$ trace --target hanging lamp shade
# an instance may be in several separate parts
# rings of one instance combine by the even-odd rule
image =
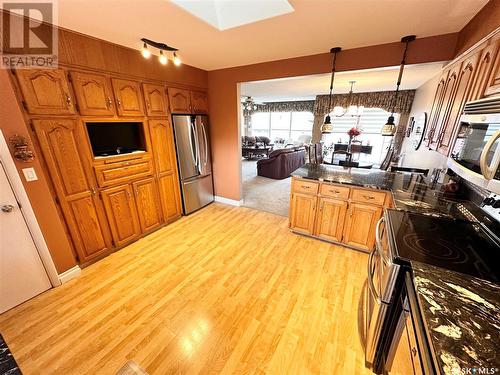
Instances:
[[[394,122],[395,118],[394,117],[395,108],[397,101],[398,96],[405,64],[406,60],[406,56],[408,48],[409,43],[416,39],[416,35],[409,35],[402,38],[400,42],[405,43],[405,46],[399,72],[396,89],[394,96],[391,114],[388,118],[387,122],[381,129],[381,136],[394,136],[397,130],[396,126]]]
[[[341,47],[335,47],[330,50],[330,52],[333,56],[333,57],[330,86],[329,98],[328,113],[325,118],[322,126],[321,129],[322,134],[327,134],[332,133],[333,129],[333,126],[332,126],[330,114],[332,101],[333,90],[333,86],[335,70],[336,59],[337,53],[341,51]]]

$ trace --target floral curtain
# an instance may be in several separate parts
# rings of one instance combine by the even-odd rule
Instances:
[[[354,105],[363,106],[369,108],[381,108],[391,113],[392,110],[395,91],[381,91],[377,92],[353,93],[349,104],[349,94],[337,94],[333,95],[332,100],[331,111],[336,106],[341,106],[345,108],[350,104]],[[399,92],[395,107],[395,113],[409,113],[412,105],[415,94],[415,90],[403,90]],[[313,114],[323,116],[329,112],[328,108],[329,100],[329,95],[318,95],[316,97]]]
[[[315,103],[314,99],[307,101],[298,101],[276,102],[269,102],[262,105],[258,105],[256,110],[251,111],[252,113],[259,112],[302,112],[304,111],[313,112]]]

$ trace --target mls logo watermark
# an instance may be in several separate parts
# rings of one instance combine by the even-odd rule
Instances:
[[[1,41],[2,45],[1,54],[1,67],[5,69],[52,69],[57,68],[58,40],[58,33],[57,28],[51,26],[57,24],[57,1],[33,0],[29,2],[20,0],[11,0],[9,1],[0,1],[0,4],[4,11],[2,12],[1,29],[3,37]]]

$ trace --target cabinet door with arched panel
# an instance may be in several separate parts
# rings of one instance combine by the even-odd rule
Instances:
[[[75,109],[68,82],[65,71],[61,70],[33,70],[23,69],[15,71],[23,97],[26,109],[31,114],[66,115],[75,113]]]
[[[119,79],[112,79],[112,84],[116,102],[117,111],[120,116],[140,116],[144,115],[144,112],[142,98],[141,87],[139,82]]]
[[[166,98],[165,92],[165,88],[161,85],[150,84],[148,83],[143,83],[143,88],[146,107],[146,111],[148,116],[166,116],[168,113],[168,102]]]
[[[103,75],[78,72],[70,72],[70,74],[78,105],[79,111],[82,115],[94,116],[98,115],[111,116],[115,114],[115,104],[113,99],[113,95],[110,79]]]

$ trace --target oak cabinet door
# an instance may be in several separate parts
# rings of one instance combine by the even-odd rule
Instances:
[[[29,70],[23,69],[21,70],[15,70],[18,80],[28,112],[31,114],[75,114],[75,107],[70,92],[68,81],[63,70]]]
[[[180,195],[180,189],[179,184],[176,173],[171,173],[163,175],[158,178],[158,182],[160,193],[160,197],[163,216],[166,222],[171,222],[177,219],[182,215],[182,211]]]
[[[375,241],[375,228],[378,221],[382,214],[382,207],[359,203],[351,203],[347,214],[344,232],[344,238],[343,242],[348,245],[367,250],[371,250],[373,248]]]
[[[190,91],[181,89],[173,88],[169,88],[168,93],[170,105],[170,109],[172,113],[178,113],[187,114],[192,113],[191,98]]]
[[[143,84],[144,97],[145,99],[147,115],[152,116],[166,116],[168,113],[168,102],[166,98],[165,92],[165,88],[160,85],[148,84]]]
[[[473,85],[480,53],[478,53],[463,62],[461,66],[455,86],[454,92],[451,97],[448,106],[448,111],[445,117],[442,127],[441,135],[439,139],[438,150],[443,155],[447,156],[454,140],[459,126],[459,118],[462,112],[466,102],[470,99],[471,92]]]
[[[449,69],[449,73],[445,82],[441,106],[440,107],[435,118],[434,129],[432,136],[431,142],[431,146],[433,149],[437,149],[439,143],[443,136],[444,132],[445,120],[447,115],[450,110],[453,103],[453,96],[460,72],[461,67],[461,63],[457,63]]]
[[[86,162],[91,160],[89,152],[84,146],[82,130],[74,120],[64,120],[33,120],[34,128],[56,192],[63,215],[80,261],[84,262],[108,251],[112,248],[112,243],[108,225],[102,204],[97,196],[91,168]]]
[[[101,192],[102,197],[107,216],[110,223],[112,234],[116,245],[120,246],[135,239],[140,234],[140,230],[138,217],[131,185],[128,184],[106,189]]]
[[[132,185],[134,191],[136,204],[137,206],[139,222],[142,232],[148,231],[160,226],[162,219],[161,214],[160,205],[156,183],[153,178],[147,179],[135,182]]]
[[[166,119],[160,120],[149,120],[150,135],[152,146],[152,150],[155,162],[156,172],[159,173],[169,173],[175,171],[175,166],[176,160],[173,136],[173,129],[170,121]]]
[[[492,47],[492,56],[495,56],[493,65],[488,78],[487,82],[488,82],[484,92],[484,96],[489,96],[494,95],[500,93],[500,38],[493,42]]]
[[[436,132],[437,118],[439,114],[441,106],[443,102],[443,97],[445,90],[449,71],[445,71],[440,78],[434,95],[433,102],[429,116],[428,123],[428,129],[426,136],[427,146],[430,146],[434,138]]]
[[[77,72],[71,72],[72,82],[76,97],[80,113],[83,115],[87,115],[91,116],[98,115],[111,116],[115,114],[113,95],[110,82],[107,77],[102,75]]]
[[[295,231],[307,234],[312,235],[314,231],[314,226],[316,209],[316,205],[317,199],[316,195],[310,195],[306,194],[294,193],[292,196],[292,200],[290,216],[290,227]]]
[[[485,96],[491,73],[494,61],[498,53],[499,45],[498,43],[494,43],[487,46],[481,51],[481,55],[478,64],[476,77],[474,80],[474,86],[472,90],[471,96],[470,100],[475,100],[480,99]]]
[[[344,224],[348,203],[345,201],[321,197],[319,200],[319,209],[317,214],[315,232],[316,236],[332,241],[341,242],[343,233]]]
[[[208,98],[206,93],[204,92],[196,91],[192,91],[191,94],[191,100],[193,112],[196,113],[204,114],[208,113]]]
[[[118,114],[122,116],[142,116],[144,113],[142,99],[141,88],[139,83],[135,81],[124,80],[120,79],[112,79],[113,90],[115,95]]]

